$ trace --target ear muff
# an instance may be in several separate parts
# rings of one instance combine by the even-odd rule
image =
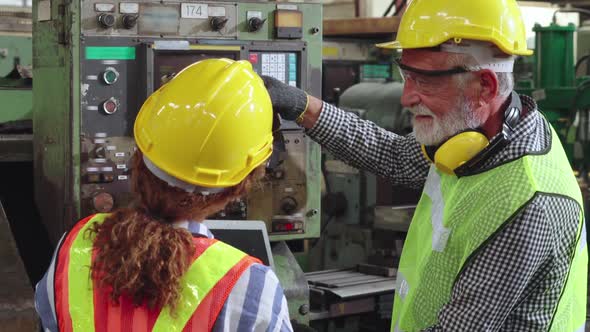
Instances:
[[[432,152],[430,147],[422,146],[422,150],[427,159],[435,164],[436,168],[445,173],[451,175],[455,175],[455,170],[472,159],[484,150],[490,143],[485,134],[475,130],[469,130],[458,134],[450,138]]]
[[[438,146],[422,146],[422,151],[425,156],[430,162],[434,163],[437,168],[443,172],[450,175],[461,175],[478,166],[494,154],[511,142],[514,135],[514,129],[520,120],[522,105],[519,95],[514,90],[511,94],[510,103],[504,113],[504,119],[501,133],[490,142],[483,132],[473,129],[467,130],[449,138]]]

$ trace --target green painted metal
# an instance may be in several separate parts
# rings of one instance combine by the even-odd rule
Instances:
[[[79,131],[80,116],[79,111],[79,94],[80,84],[79,79],[80,1],[52,1],[50,11],[51,20],[39,21],[38,1],[33,3],[33,71],[35,86],[41,87],[33,90],[33,127],[34,137],[33,142],[35,169],[35,197],[41,213],[42,219],[48,230],[52,243],[57,243],[63,229],[67,229],[79,217],[79,166],[80,162]]]
[[[570,161],[574,168],[587,167],[590,157],[574,157],[574,146],[579,143],[576,138],[578,129],[574,121],[578,110],[585,110],[590,109],[590,77],[583,77],[576,79],[575,73],[574,34],[577,28],[572,24],[565,26],[560,26],[553,24],[547,27],[543,27],[537,24],[534,28],[536,35],[536,47],[535,51],[533,81],[526,79],[516,82],[516,88],[518,92],[533,97],[536,101],[540,110],[556,130]]]
[[[32,88],[29,82],[24,80],[3,78],[15,69],[16,62],[23,66],[28,67],[32,66],[32,37],[30,33],[16,33],[0,32],[0,100],[2,100],[2,106],[0,109],[0,123],[32,119]]]
[[[2,100],[2,106],[0,112],[0,123],[22,120],[28,120],[32,118],[32,91],[30,88],[26,89],[8,89],[0,87],[0,100]]]
[[[541,88],[568,87],[573,86],[575,77],[573,70],[575,57],[574,50],[574,40],[573,36],[576,29],[575,25],[571,24],[567,26],[560,26],[553,24],[544,28],[537,23],[533,29],[536,34],[535,54],[536,64],[534,76],[536,87]]]
[[[32,63],[32,37],[30,33],[6,33],[0,32],[0,77],[3,77],[13,70],[14,66],[14,59],[18,58],[22,66],[30,66]]]

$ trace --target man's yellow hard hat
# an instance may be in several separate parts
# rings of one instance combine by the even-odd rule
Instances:
[[[272,130],[273,112],[270,98],[262,80],[253,70],[249,62],[224,59],[208,59],[193,64],[185,68],[148,98],[141,108],[134,125],[134,135],[138,147],[144,155],[149,169],[161,178],[172,184],[169,178],[184,185],[209,188],[224,188],[239,184],[250,172],[268,159],[272,152],[273,139]]]
[[[460,43],[461,39],[491,42],[504,52],[511,55],[532,55],[532,51],[527,49],[525,28],[520,9],[515,0],[411,0],[401,20],[396,41],[376,45],[379,47],[393,49],[406,49],[436,47],[450,40]]]

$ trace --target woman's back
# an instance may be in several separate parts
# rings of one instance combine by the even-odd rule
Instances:
[[[95,215],[81,221],[69,232],[60,245],[58,253],[48,273],[38,285],[36,303],[44,325],[49,331],[182,331],[291,331],[287,305],[282,289],[274,272],[257,260],[222,242],[215,240],[205,225],[194,222],[184,225],[193,232],[195,252],[191,266],[182,279],[182,295],[176,312],[172,315],[169,308],[151,308],[145,303],[137,307],[129,296],[120,296],[117,304],[109,297],[109,288],[98,288],[96,283],[84,276],[90,276],[89,263],[92,258],[92,243],[84,234],[93,222],[101,222],[106,215]],[[48,283],[50,274],[54,276],[52,285]],[[54,293],[54,300],[48,297]]]

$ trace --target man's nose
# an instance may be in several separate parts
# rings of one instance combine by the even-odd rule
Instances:
[[[420,104],[420,97],[416,89],[415,83],[411,81],[413,80],[406,80],[404,86],[401,98],[401,102],[402,106],[407,107],[412,107],[417,105]]]

